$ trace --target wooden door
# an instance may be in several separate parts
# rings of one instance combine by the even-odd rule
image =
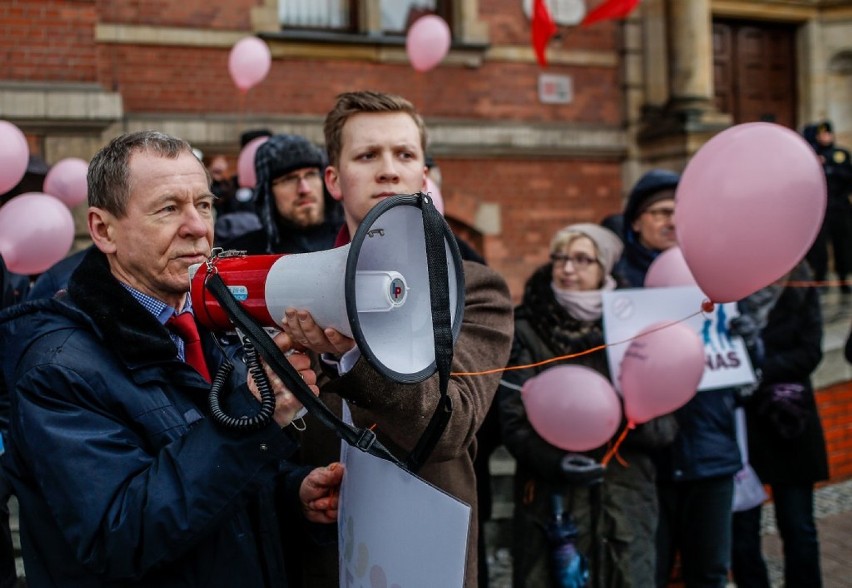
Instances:
[[[733,21],[713,21],[714,79],[716,105],[719,110],[732,115],[735,124],[765,120],[796,128],[796,105],[795,28],[790,25]]]

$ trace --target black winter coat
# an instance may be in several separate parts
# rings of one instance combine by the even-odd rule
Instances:
[[[273,422],[254,433],[237,433],[216,427],[207,416],[208,385],[192,367],[177,358],[176,349],[165,328],[114,279],[102,253],[93,249],[72,276],[67,298],[36,301],[9,310],[17,315],[3,323],[4,374],[12,394],[10,433],[3,464],[20,502],[22,545],[28,584],[39,587],[181,587],[286,586],[276,520],[276,497],[293,499],[306,470],[297,470],[283,460],[296,449],[296,443]],[[245,367],[237,363],[225,386],[232,391],[223,405],[233,414],[253,413],[256,403],[245,386]],[[207,359],[213,373],[227,358],[208,332],[201,330]]]
[[[813,392],[810,376],[821,361],[822,319],[817,289],[812,288],[786,287],[770,314],[767,325],[762,332],[765,349],[761,386],[746,407],[750,461],[762,482],[772,484],[788,484],[809,483],[828,479],[829,475],[825,440]],[[798,383],[805,387],[804,405],[800,415],[804,425],[802,433],[794,438],[783,438],[765,412],[760,410],[771,385],[780,383]],[[806,279],[801,274],[794,279]]]

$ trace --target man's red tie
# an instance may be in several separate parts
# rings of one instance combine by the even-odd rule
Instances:
[[[174,314],[166,323],[167,327],[183,339],[184,343],[184,350],[185,362],[195,368],[208,382],[212,381],[207,367],[197,326],[192,312],[185,312],[180,314]]]

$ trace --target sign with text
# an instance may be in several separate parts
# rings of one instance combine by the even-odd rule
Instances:
[[[755,383],[755,376],[742,338],[731,335],[728,329],[729,320],[739,314],[736,303],[716,304],[712,313],[699,312],[706,297],[697,286],[681,287],[628,289],[603,292],[603,314],[604,332],[612,381],[618,391],[621,363],[630,340],[644,328],[662,321],[682,321],[695,330],[704,344],[706,359],[704,373],[698,391]]]

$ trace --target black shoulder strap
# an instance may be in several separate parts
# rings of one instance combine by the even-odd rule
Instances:
[[[316,397],[262,327],[241,307],[217,273],[213,272],[205,280],[205,286],[213,295],[227,313],[234,324],[252,343],[262,358],[303,405],[325,426],[333,430],[347,443],[364,451],[402,466],[398,459],[378,441],[374,432],[369,429],[360,429],[341,420],[320,400]]]
[[[455,238],[445,239],[446,222],[434,205],[430,196],[420,194],[419,202],[423,215],[426,254],[430,289],[430,295],[435,351],[435,358],[439,379],[440,398],[430,421],[407,460],[408,469],[415,472],[426,462],[444,431],[452,414],[453,409],[451,397],[447,393],[450,372],[453,356],[453,341],[451,323],[451,313],[448,280],[448,268],[446,260],[445,243],[455,251],[454,259],[460,259]]]

